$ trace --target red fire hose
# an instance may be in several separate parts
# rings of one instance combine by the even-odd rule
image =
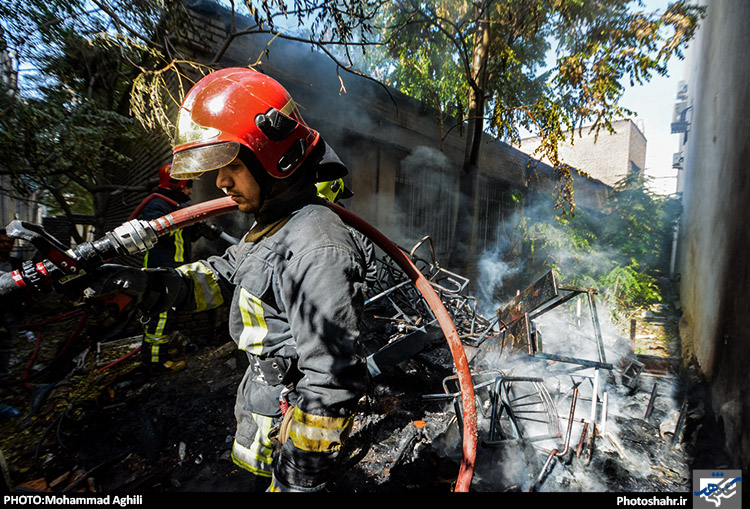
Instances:
[[[227,196],[179,209],[161,218],[157,219],[150,222],[160,236],[169,231],[181,229],[201,221],[236,210],[238,206],[231,197]],[[166,221],[161,221],[165,218],[170,218]]]
[[[461,390],[463,410],[463,457],[455,489],[458,493],[468,491],[471,482],[475,462],[477,438],[476,429],[476,409],[474,389],[466,355],[452,319],[430,283],[407,255],[384,235],[359,217],[338,205],[328,203],[329,207],[340,216],[343,221],[359,231],[370,239],[392,258],[414,283],[435,315],[445,336],[453,357]]]

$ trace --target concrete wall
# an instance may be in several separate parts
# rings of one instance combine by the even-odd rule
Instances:
[[[458,175],[464,152],[464,140],[456,128],[441,144],[439,127],[430,111],[417,101],[366,79],[338,70],[329,58],[298,43],[277,39],[269,43],[269,51],[258,68],[279,80],[292,94],[308,124],[318,130],[350,168],[350,175],[345,179],[356,195],[347,205],[352,211],[377,227],[396,242],[408,248],[425,235],[431,235],[440,256],[450,252],[457,201],[452,199],[458,193]],[[483,147],[480,172],[498,187],[526,188],[528,156],[504,144],[487,142]],[[254,60],[268,42],[267,37],[250,37],[236,41],[222,62],[222,66],[245,65]],[[486,236],[493,225],[485,224],[479,228]]]
[[[717,413],[722,416],[727,436],[727,444],[737,465],[747,470],[750,465],[750,351],[750,308],[747,293],[750,286],[748,199],[750,195],[750,175],[747,170],[750,157],[750,64],[746,51],[750,44],[750,3],[743,0],[713,0],[707,3],[707,17],[693,46],[690,63],[689,92],[692,114],[682,179],[684,213],[682,221],[678,268],[681,273],[680,293],[683,312],[681,333],[685,355],[695,359],[710,382]]]

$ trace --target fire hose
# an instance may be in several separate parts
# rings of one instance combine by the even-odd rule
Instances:
[[[434,314],[444,334],[453,357],[461,390],[464,426],[463,433],[463,456],[455,489],[459,492],[468,491],[473,473],[476,454],[476,407],[474,389],[467,358],[454,324],[448,312],[431,284],[408,256],[383,234],[359,217],[338,205],[328,203],[329,207],[340,216],[344,222],[361,232],[392,258],[413,282]]]
[[[236,210],[237,206],[231,197],[224,197],[180,209],[151,221],[132,219],[94,241],[80,244],[70,250],[48,234],[40,226],[13,220],[6,229],[10,236],[24,239],[35,245],[45,258],[41,263],[26,262],[21,270],[0,275],[0,298],[20,289],[32,288],[38,291],[45,291],[63,289],[92,270],[118,255],[130,255],[144,252],[152,248],[161,236],[204,220]],[[456,366],[462,399],[463,413],[463,456],[455,488],[459,492],[468,491],[472,479],[476,453],[476,406],[473,385],[467,359],[453,321],[431,284],[405,253],[379,231],[356,215],[337,205],[328,203],[329,207],[347,224],[368,237],[394,260],[413,282],[434,314],[445,336]]]
[[[34,263],[30,261],[25,262],[21,269],[0,275],[0,296],[4,296],[18,289],[29,288],[42,292],[53,290],[64,290],[90,271],[119,255],[131,255],[145,252],[152,248],[161,236],[215,216],[236,210],[237,204],[229,197],[224,197],[174,211],[158,218],[148,221],[136,219],[129,220],[97,240],[80,244],[74,248],[69,249],[39,226],[21,221],[12,221],[6,228],[6,232],[9,236],[26,240],[33,244],[44,258],[42,262]]]

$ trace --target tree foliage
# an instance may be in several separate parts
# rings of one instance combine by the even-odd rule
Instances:
[[[115,27],[124,20],[140,28],[139,35],[156,26],[152,18],[161,6],[144,2],[136,10],[133,4],[100,4],[81,1],[50,1],[27,0],[5,4],[0,8],[3,45],[15,68],[10,71],[21,76],[17,80],[5,82],[0,105],[1,149],[6,156],[0,165],[0,172],[11,177],[12,189],[5,191],[19,198],[35,195],[53,209],[67,214],[88,213],[101,220],[106,212],[106,193],[127,188],[117,184],[119,176],[128,170],[130,150],[145,132],[128,114],[130,83],[137,73],[135,63],[144,60],[146,40],[131,38],[127,44],[112,44],[113,39],[119,36]],[[111,8],[122,10],[116,17],[109,14]],[[143,191],[149,184],[145,182],[133,190]]]
[[[612,131],[612,121],[633,114],[618,103],[624,92],[624,83],[643,84],[656,74],[665,75],[670,58],[682,58],[682,49],[694,34],[703,8],[681,1],[674,2],[663,12],[644,12],[641,2],[632,0],[440,0],[432,2],[399,0],[382,9],[383,40],[394,63],[386,69],[384,81],[433,106],[443,120],[452,116],[458,128],[466,131],[466,154],[463,166],[464,174],[471,175],[477,166],[484,132],[510,143],[519,141],[523,132],[541,137],[541,144],[536,156],[548,159],[563,181],[556,206],[564,212],[574,211],[571,171],[585,172],[585,168],[572,168],[560,159],[558,148],[562,143],[572,143],[575,129],[585,127],[597,133],[602,129]],[[382,61],[369,60],[383,72]]]
[[[673,230],[680,212],[680,198],[655,194],[648,190],[646,177],[638,174],[623,179],[616,184],[601,211],[581,210],[574,216],[564,216],[550,213],[550,208],[545,205],[527,211],[520,223],[518,231],[521,236],[527,261],[527,273],[553,269],[568,284],[597,288],[617,312],[644,308],[660,302],[667,289]]]
[[[311,44],[336,62],[340,71],[356,73],[392,86],[433,106],[446,132],[457,128],[467,137],[461,195],[473,196],[478,184],[476,167],[484,133],[512,143],[526,130],[542,137],[539,156],[548,158],[562,178],[556,207],[573,211],[570,168],[559,159],[557,147],[571,140],[573,129],[591,124],[593,130],[610,129],[612,119],[631,113],[618,105],[624,82],[643,83],[656,73],[665,74],[668,60],[680,56],[685,43],[694,34],[701,9],[679,0],[662,13],[646,13],[635,0],[436,0],[432,2],[369,0],[223,1],[232,14],[226,39],[205,62],[181,53],[181,42],[193,28],[184,6],[179,0],[13,0],[0,6],[4,44],[22,72],[22,88],[2,95],[2,149],[12,156],[0,170],[13,175],[17,191],[37,187],[52,193],[73,184],[93,194],[96,211],[112,187],[111,173],[121,171],[127,163],[126,142],[142,135],[141,129],[163,128],[168,136],[172,131],[172,111],[197,77],[219,66],[226,51],[238,38],[256,35],[284,38]],[[55,196],[62,209],[70,208],[65,192]],[[472,200],[459,217],[473,218]],[[462,235],[472,235],[472,225],[455,228]],[[240,24],[234,14],[248,15]]]
[[[312,43],[335,58],[326,48],[332,44],[366,44],[371,20],[381,3],[368,0],[340,0],[325,2],[309,0],[245,2],[237,5],[231,0],[232,23],[226,38],[209,61],[197,61],[181,52],[182,42],[194,27],[182,1],[172,0],[13,0],[0,6],[0,41],[11,64],[0,100],[0,148],[9,156],[0,167],[0,173],[12,177],[12,188],[1,191],[21,198],[38,195],[52,199],[51,205],[66,213],[95,211],[98,218],[104,217],[108,192],[143,191],[150,183],[131,187],[119,185],[117,177],[127,170],[131,144],[159,127],[171,138],[174,107],[198,77],[217,68],[227,48],[238,38],[254,34],[267,34]],[[235,25],[235,7],[255,21]],[[344,62],[339,67],[355,72]],[[82,200],[81,189],[88,197]]]
[[[169,19],[170,38],[174,40],[168,51],[156,50],[154,62],[150,67],[142,66],[131,95],[131,111],[135,118],[149,129],[161,128],[171,137],[174,128],[171,110],[181,102],[183,96],[194,82],[194,77],[206,75],[221,65],[222,58],[234,42],[245,37],[260,36],[272,38],[266,51],[273,51],[272,43],[277,37],[310,45],[326,55],[336,63],[338,71],[353,73],[370,80],[378,80],[355,69],[349,48],[362,48],[379,44],[374,32],[373,22],[386,0],[336,0],[321,2],[317,0],[292,0],[287,2],[272,0],[234,2],[229,0],[228,4],[231,20],[226,36],[209,59],[197,62],[192,56],[179,53],[179,43],[190,27],[190,21],[184,17],[171,15]],[[259,55],[251,67],[260,63],[263,55]],[[238,19],[239,14],[244,16],[242,24]]]

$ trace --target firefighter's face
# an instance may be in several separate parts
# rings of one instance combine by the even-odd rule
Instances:
[[[261,189],[257,182],[247,167],[239,158],[235,158],[231,163],[219,169],[216,181],[216,186],[221,189],[235,201],[238,205],[239,210],[245,213],[257,213],[262,203],[261,198]]]

